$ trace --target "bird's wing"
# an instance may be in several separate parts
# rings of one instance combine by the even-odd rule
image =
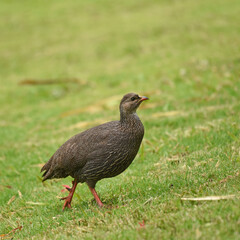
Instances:
[[[109,143],[111,143],[113,136],[115,136],[112,131],[116,131],[118,125],[118,121],[106,123],[87,130],[74,136],[64,143],[53,155],[50,159],[43,167],[41,171],[45,171],[44,175],[43,173],[44,180],[52,178],[61,178],[65,177],[69,175],[75,175],[74,172],[81,170],[90,159],[94,156],[104,157],[108,150],[107,147]]]

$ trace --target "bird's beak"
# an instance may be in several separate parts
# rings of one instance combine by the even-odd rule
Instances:
[[[145,96],[142,96],[140,100],[141,102],[147,100],[149,100],[149,98]]]

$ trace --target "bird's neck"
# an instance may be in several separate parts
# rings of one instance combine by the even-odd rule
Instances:
[[[128,125],[132,125],[141,124],[141,122],[136,112],[129,114],[127,114],[121,113],[120,118],[120,122],[125,125],[125,124]]]

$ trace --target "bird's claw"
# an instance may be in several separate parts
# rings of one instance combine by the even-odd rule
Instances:
[[[71,208],[71,205],[69,201],[67,199],[66,202],[65,202],[62,210],[64,211],[65,207],[70,208]]]
[[[103,205],[103,208],[109,209],[112,210],[110,209],[115,209],[119,208],[119,206],[107,205]]]
[[[64,197],[60,198],[60,200],[66,200],[67,198],[68,197]]]
[[[66,185],[61,185],[65,188],[61,190],[61,192],[65,192],[66,190],[70,192],[72,189],[70,186]]]

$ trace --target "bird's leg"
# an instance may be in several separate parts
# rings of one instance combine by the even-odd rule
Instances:
[[[95,188],[93,188],[88,185],[88,186],[94,197],[99,207],[102,208],[104,206],[99,197],[96,191],[95,192]]]
[[[63,206],[63,211],[65,208],[66,207],[71,208],[71,204],[72,198],[78,183],[75,179],[72,183],[73,184],[72,188],[68,189],[69,193],[70,194],[66,197],[61,198],[61,200],[65,200],[65,202]]]

